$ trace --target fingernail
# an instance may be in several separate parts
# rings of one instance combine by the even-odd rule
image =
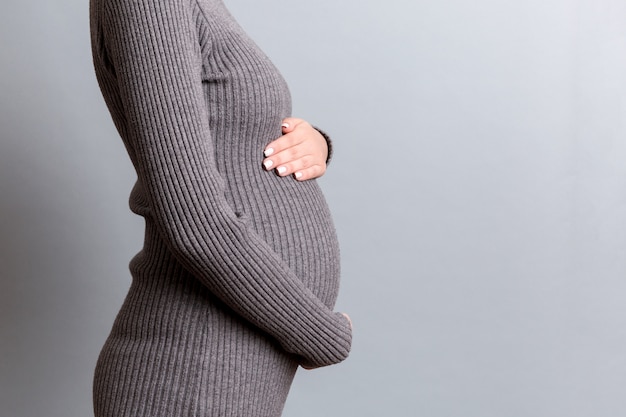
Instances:
[[[280,174],[282,174],[286,172],[287,168],[283,166],[277,168],[277,172]]]
[[[273,161],[271,160],[267,160],[263,162],[263,166],[264,165],[266,169],[270,169],[273,164]]]
[[[297,179],[301,178],[303,174],[300,172],[296,172],[295,174],[295,178]]]
[[[280,126],[283,128],[289,128],[290,125],[288,123],[284,123]]]
[[[270,147],[271,148],[267,148],[264,152],[264,155],[267,157],[273,154],[274,153],[274,149]]]

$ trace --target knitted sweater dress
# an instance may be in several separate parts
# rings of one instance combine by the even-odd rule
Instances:
[[[281,135],[281,119],[290,115],[290,97],[285,82],[273,65],[239,27],[220,0],[91,0],[90,15],[93,57],[98,82],[114,122],[139,177],[130,195],[131,210],[145,218],[145,244],[131,262],[132,284],[98,360],[93,388],[95,417],[267,417],[280,415],[298,364],[319,367],[338,363],[347,357],[351,343],[351,327],[345,316],[332,310],[337,295],[339,276],[338,244],[327,205],[315,180],[301,182],[262,170],[262,151],[267,143]]]

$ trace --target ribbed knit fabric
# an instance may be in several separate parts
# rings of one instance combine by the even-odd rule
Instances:
[[[280,121],[291,113],[290,97],[285,82],[266,57],[238,26],[220,0],[91,0],[90,16],[94,65],[102,93],[139,177],[130,197],[131,209],[146,219],[145,248],[131,261],[132,285],[96,365],[94,388],[95,417],[156,416],[266,417],[280,416],[297,364],[318,367],[337,363],[348,357],[352,333],[346,317],[333,311],[339,280],[338,243],[327,206],[316,181],[299,182],[261,169],[264,145],[281,135]]]

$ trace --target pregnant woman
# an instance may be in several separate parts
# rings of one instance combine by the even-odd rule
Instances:
[[[98,360],[94,383],[95,417],[261,417],[280,416],[297,366],[312,368],[336,364],[347,357],[351,343],[351,324],[347,315],[333,312],[339,281],[338,245],[328,208],[316,181],[308,179],[322,173],[327,152],[311,152],[324,142],[319,132],[302,120],[290,118],[291,106],[288,88],[275,67],[239,27],[220,0],[91,0],[91,28],[94,65],[103,96],[138,175],[130,197],[131,210],[145,218],[145,244],[131,262],[132,284]]]

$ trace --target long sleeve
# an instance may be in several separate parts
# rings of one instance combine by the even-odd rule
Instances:
[[[224,195],[224,180],[217,171],[209,126],[209,117],[201,83],[201,59],[191,9],[192,0],[111,0],[105,6],[102,34],[102,47],[106,54],[126,121],[117,124],[138,174],[138,181],[147,200],[150,214],[164,240],[180,263],[237,313],[275,338],[285,350],[302,358],[302,362],[312,366],[325,366],[342,361],[349,353],[351,341],[351,326],[342,314],[333,312],[309,290],[260,236],[254,232],[246,219],[233,212]]]

